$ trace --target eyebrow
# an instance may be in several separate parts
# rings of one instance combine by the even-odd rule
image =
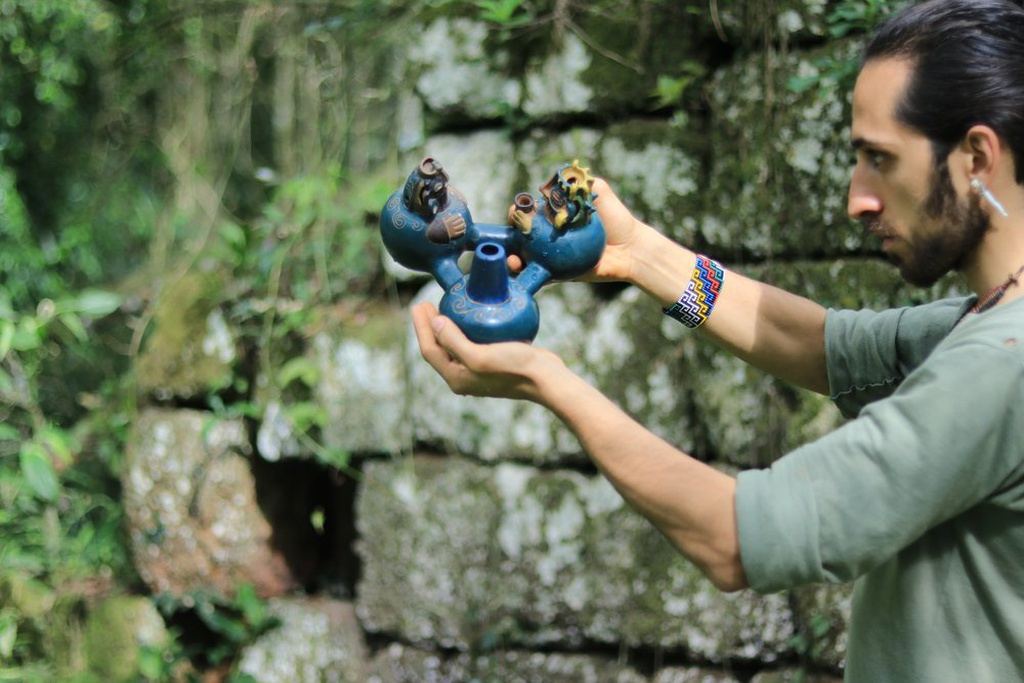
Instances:
[[[859,136],[851,141],[852,150],[856,152],[866,148],[871,151],[893,155],[892,147],[888,144],[877,140],[873,140]]]

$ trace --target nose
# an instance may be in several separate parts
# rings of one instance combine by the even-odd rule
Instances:
[[[882,201],[861,173],[859,166],[854,168],[849,187],[847,211],[850,218],[860,219],[875,215],[882,211]]]

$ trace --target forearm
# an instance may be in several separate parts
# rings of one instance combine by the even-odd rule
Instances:
[[[809,300],[728,270],[712,313],[700,330],[716,343],[754,366],[794,384],[822,393],[829,393],[824,346],[825,308]],[[641,234],[633,251],[629,280],[642,289],[663,306],[672,306],[686,287],[694,268],[695,254],[648,226]]]
[[[537,380],[537,401],[552,411],[571,429],[597,466],[628,503],[652,522],[683,555],[696,564],[715,585],[724,590],[737,590],[747,585],[740,560],[734,500],[735,479],[685,454],[642,427],[602,394],[569,370],[553,372],[548,369]]]
[[[413,320],[422,355],[456,393],[530,400],[551,410],[570,428],[601,471],[632,506],[653,522],[681,553],[695,563],[719,587],[730,591],[746,586],[739,554],[735,507],[735,480],[680,452],[639,425],[602,394],[567,368],[560,358],[547,350],[520,343],[482,345],[471,343],[459,329],[427,302],[413,308]]]

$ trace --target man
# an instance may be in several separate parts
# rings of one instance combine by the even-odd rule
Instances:
[[[856,158],[848,194],[848,212],[881,240],[883,249],[909,283],[927,285],[957,269],[978,296],[883,312],[828,311],[813,302],[740,276],[675,244],[631,215],[605,183],[594,188],[609,244],[592,277],[635,283],[682,321],[747,361],[800,386],[830,395],[852,420],[836,431],[783,457],[770,468],[726,476],[678,451],[639,425],[547,351],[522,344],[475,346],[427,303],[412,312],[422,353],[456,393],[530,400],[547,407],[566,423],[615,488],[721,589],[772,591],[806,583],[856,580],[845,676],[852,681],[1024,681],[1024,335],[1024,209],[1024,10],[1007,0],[931,0],[910,7],[880,28],[866,49],[854,94],[851,136]]]

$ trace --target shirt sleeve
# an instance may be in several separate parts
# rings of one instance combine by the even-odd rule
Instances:
[[[742,560],[750,586],[763,593],[811,582],[851,581],[895,554],[930,529],[992,495],[1012,477],[1020,477],[1020,464],[1007,455],[1017,452],[1024,420],[1024,372],[1019,358],[992,344],[970,342],[947,346],[905,380],[889,399],[871,404],[854,420],[832,433],[785,456],[768,469],[743,472],[738,477],[736,504]]]
[[[893,309],[879,312],[867,310],[829,310],[826,318],[825,339],[831,398],[845,417],[854,417],[869,403],[890,395],[906,376],[922,363],[940,341],[946,337],[971,303],[969,298],[943,300],[921,306]]]

